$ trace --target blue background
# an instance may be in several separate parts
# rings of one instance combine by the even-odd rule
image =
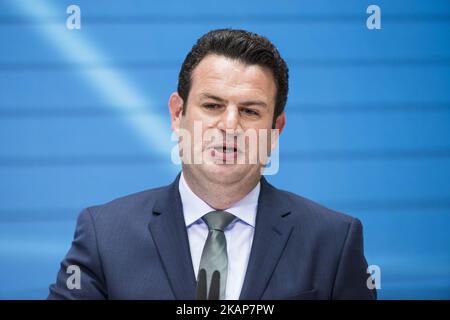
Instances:
[[[179,169],[170,162],[171,143],[167,103],[170,93],[176,89],[179,66],[196,39],[211,29],[222,27],[244,28],[265,35],[276,44],[290,67],[290,92],[287,108],[287,127],[281,138],[280,173],[268,178],[274,184],[361,219],[364,226],[366,256],[369,263],[381,266],[381,299],[450,298],[450,43],[450,0],[421,1],[363,1],[359,0],[271,1],[253,0],[239,1],[59,0],[0,0],[0,299],[38,299],[46,297],[49,283],[54,282],[60,262],[70,246],[78,213],[84,207],[105,202],[119,196],[170,183]],[[371,4],[380,5],[382,14],[382,30],[366,29],[366,8]],[[66,7],[75,3],[81,7],[81,30],[66,30]]]

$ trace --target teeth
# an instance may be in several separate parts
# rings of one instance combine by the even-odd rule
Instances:
[[[238,151],[235,149],[237,148],[231,147],[225,147],[227,148],[219,147],[215,147],[214,149],[220,152],[231,153]]]

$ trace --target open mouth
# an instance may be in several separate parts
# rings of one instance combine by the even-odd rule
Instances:
[[[214,147],[214,151],[215,150],[222,153],[230,153],[237,152],[237,148],[235,147],[230,147],[222,146],[224,147],[217,146],[219,147]]]
[[[223,145],[225,146],[216,146],[212,148],[211,152],[211,156],[216,159],[229,162],[231,160],[236,160],[239,152],[238,148],[234,146],[227,146]]]

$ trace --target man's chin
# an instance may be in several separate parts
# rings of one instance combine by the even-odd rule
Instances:
[[[224,162],[222,163],[210,163],[202,165],[201,170],[212,180],[216,180],[222,182],[233,182],[238,181],[248,174],[249,170],[250,169],[248,165],[238,164],[227,164]]]

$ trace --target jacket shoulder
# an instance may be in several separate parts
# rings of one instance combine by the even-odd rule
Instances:
[[[152,208],[156,200],[162,195],[167,193],[170,186],[163,186],[134,193],[117,198],[105,203],[88,207],[86,210],[90,212],[94,220],[111,219],[130,218],[131,215],[145,212]]]
[[[327,207],[326,206],[307,198],[288,191],[277,189],[281,196],[285,198],[290,205],[291,213],[296,221],[303,224],[306,222],[312,223],[317,226],[321,226],[322,228],[333,227],[343,228],[347,229],[353,222],[359,223],[358,219],[349,215]]]

